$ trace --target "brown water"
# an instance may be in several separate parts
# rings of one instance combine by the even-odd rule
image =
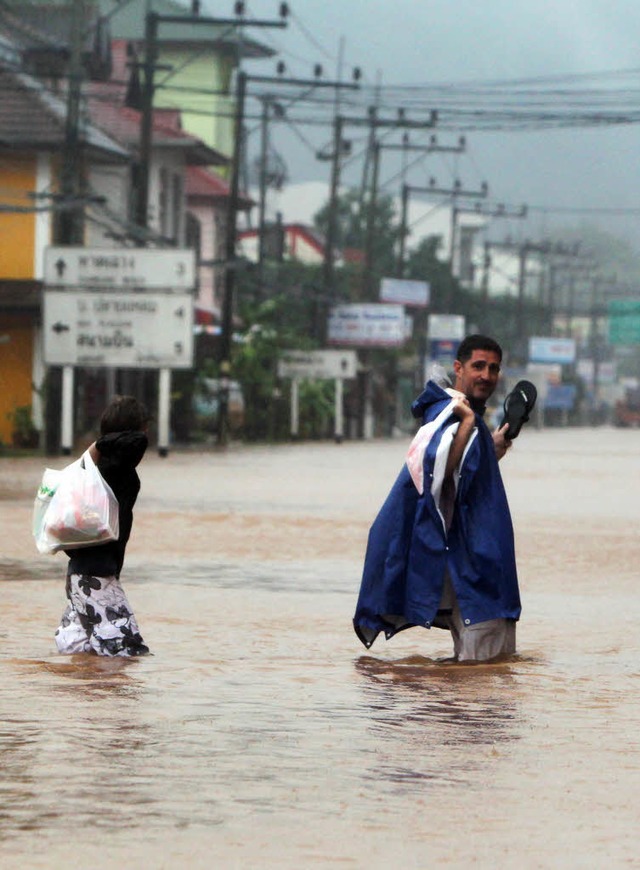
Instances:
[[[7,868],[119,867],[163,868],[452,867],[640,867],[640,543],[640,432],[599,429],[525,431],[502,466],[515,522],[524,609],[514,661],[477,666],[446,663],[452,647],[447,632],[413,629],[366,652],[350,629],[367,531],[401,464],[407,444],[401,441],[229,449],[228,453],[148,455],[140,469],[143,486],[123,580],[153,657],[130,661],[56,655],[52,634],[64,605],[64,557],[38,556],[30,536],[30,510],[43,461],[0,459],[0,586],[2,597],[0,660],[0,867]]]

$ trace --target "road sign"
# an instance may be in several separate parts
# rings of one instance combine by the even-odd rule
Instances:
[[[278,363],[278,376],[282,378],[321,379],[332,379],[337,378],[352,379],[356,377],[357,369],[357,355],[355,351],[343,350],[323,350],[309,351],[291,350],[284,351]]]
[[[44,364],[128,368],[191,368],[193,361],[193,298],[191,294],[165,293],[146,293],[140,294],[109,292],[64,291],[45,290],[43,325]]]
[[[428,306],[430,295],[430,286],[428,282],[415,280],[392,278],[382,278],[380,286],[380,301],[385,302],[401,304],[409,306],[423,308]]]
[[[369,304],[344,304],[333,307],[329,313],[327,343],[334,345],[346,345],[354,347],[393,347],[402,346],[406,339],[406,320],[403,306],[392,304],[371,303]]]
[[[428,336],[430,340],[462,340],[465,335],[466,323],[464,315],[440,314],[430,314],[428,318]]]
[[[608,304],[608,339],[610,345],[640,345],[640,300],[628,299],[622,300],[611,300]]]
[[[195,253],[193,249],[101,248],[67,247],[47,247],[44,253],[44,282],[46,286],[82,289],[86,290],[161,289],[176,291],[192,290],[195,286]]]
[[[574,362],[576,358],[576,340],[571,338],[541,337],[537,336],[529,338],[528,352],[530,362],[539,363],[551,363],[570,364]]]

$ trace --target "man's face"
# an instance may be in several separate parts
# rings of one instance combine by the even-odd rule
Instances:
[[[471,403],[484,405],[494,392],[498,382],[500,371],[500,358],[496,352],[487,350],[474,350],[470,359],[463,363],[458,360],[454,361],[454,371],[456,376],[455,389],[465,394]]]

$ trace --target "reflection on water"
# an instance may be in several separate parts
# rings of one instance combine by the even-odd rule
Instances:
[[[469,747],[518,740],[521,720],[514,697],[513,675],[509,664],[467,665],[437,661],[415,655],[395,660],[381,660],[364,654],[356,661],[356,669],[362,677],[365,706],[369,709],[372,733],[379,739],[382,755],[369,772],[369,777],[401,782],[409,780],[430,779],[458,782],[469,781],[478,774],[477,757],[469,754]],[[400,740],[404,748],[402,754],[397,753]],[[391,744],[386,752],[385,743]]]

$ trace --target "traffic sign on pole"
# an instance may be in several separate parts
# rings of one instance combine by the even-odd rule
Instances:
[[[63,291],[48,290],[44,292],[43,324],[43,352],[45,365],[128,368],[191,368],[193,361],[193,298],[191,294],[165,293],[142,293]]]
[[[610,345],[640,345],[640,300],[628,299],[608,301],[608,337]]]
[[[48,287],[111,290],[147,290],[162,289],[180,292],[195,289],[195,253],[194,249],[96,248],[54,246],[44,249],[44,282]]]

